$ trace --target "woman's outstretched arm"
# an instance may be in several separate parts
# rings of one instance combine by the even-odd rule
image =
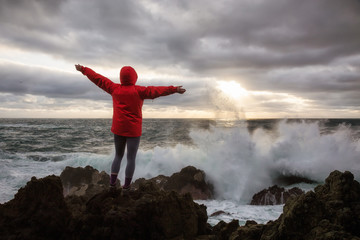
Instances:
[[[180,86],[150,86],[146,87],[142,86],[136,86],[138,90],[138,92],[141,98],[146,99],[153,99],[162,96],[166,96],[171,94],[178,93],[183,94],[186,90]]]
[[[105,91],[111,95],[116,86],[116,84],[114,83],[109,79],[95,72],[91,69],[78,64],[75,65],[76,70],[81,72],[81,73],[89,78],[89,80],[90,80]]]

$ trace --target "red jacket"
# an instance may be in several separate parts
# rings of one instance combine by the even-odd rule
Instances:
[[[130,137],[137,137],[142,135],[142,108],[144,99],[151,99],[172,94],[177,92],[177,87],[172,86],[164,87],[157,87],[151,86],[147,87],[135,85],[137,78],[137,73],[132,67],[126,66],[120,70],[120,79],[121,85],[113,82],[107,78],[95,72],[91,68],[83,67],[81,72],[86,76],[94,83],[112,96],[113,102],[113,115],[111,131],[115,134]]]

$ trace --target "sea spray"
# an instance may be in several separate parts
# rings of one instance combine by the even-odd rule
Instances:
[[[209,180],[215,184],[216,198],[232,200],[243,203],[248,203],[253,194],[274,184],[276,178],[283,176],[299,176],[322,182],[330,172],[336,169],[342,171],[351,170],[357,178],[360,172],[360,164],[359,139],[352,139],[353,135],[349,126],[341,125],[334,131],[322,135],[319,122],[290,122],[282,119],[271,131],[258,128],[251,134],[246,127],[242,126],[225,127],[213,126],[206,130],[193,129],[189,134],[195,146],[187,146],[179,144],[171,148],[157,147],[151,150],[144,151],[140,150],[137,163],[136,177],[153,177],[159,174],[169,175],[187,165],[192,165],[205,171]]]
[[[334,169],[352,171],[359,180],[360,164],[359,120],[330,120],[326,121],[302,120],[280,120],[228,121],[174,119],[144,119],[144,130],[136,163],[135,178],[143,177],[148,178],[161,174],[170,175],[181,170],[184,166],[192,165],[205,171],[209,180],[215,184],[216,199],[225,199],[241,203],[248,203],[253,194],[272,185],[279,176],[297,175],[321,182]],[[92,120],[82,119],[75,120],[67,119],[2,119],[0,123],[0,163],[2,167],[0,171],[0,203],[9,200],[32,176],[41,177],[53,174],[59,175],[66,166],[83,166],[90,165],[101,171],[109,172],[114,155],[113,137],[110,131],[111,120],[105,119]],[[124,157],[120,171],[125,170],[126,158]],[[123,171],[118,177],[123,181]],[[341,123],[349,121],[352,125]]]
[[[288,122],[284,120],[279,122],[276,132],[277,136],[273,138],[273,142],[268,150],[263,153],[270,165],[271,174],[296,175],[306,177],[318,181],[323,181],[331,171],[336,170],[344,171],[349,170],[353,171],[355,175],[358,175],[360,168],[360,154],[359,147],[360,141],[352,138],[352,134],[350,126],[340,125],[333,132],[326,134],[321,134],[321,129],[318,122]]]

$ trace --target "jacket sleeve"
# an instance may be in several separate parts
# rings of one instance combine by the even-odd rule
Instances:
[[[91,80],[92,82],[105,91],[110,94],[113,92],[116,86],[116,84],[109,79],[97,73],[91,69],[86,67],[83,67],[81,72]]]
[[[167,87],[161,86],[151,86],[145,87],[141,86],[137,86],[138,92],[141,98],[144,99],[153,99],[162,96],[166,96],[177,92],[177,87],[171,86],[165,86]]]

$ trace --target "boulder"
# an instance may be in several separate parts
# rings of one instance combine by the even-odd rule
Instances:
[[[60,177],[51,176],[41,179],[32,178],[25,187],[19,190],[14,199],[4,204],[0,204],[0,239],[193,239],[209,233],[209,228],[207,224],[206,206],[194,203],[190,194],[181,195],[173,191],[169,192],[162,191],[154,184],[150,182],[141,183],[137,190],[124,191],[120,188],[104,188],[101,192],[94,195],[89,199],[73,194],[64,198],[62,185]]]
[[[216,239],[229,239],[230,235],[239,227],[239,221],[237,220],[232,220],[231,222],[227,223],[223,222],[225,221],[221,221],[216,225],[213,228],[212,234],[216,236]]]
[[[4,204],[0,204],[0,239],[65,239],[67,226],[68,223],[71,218],[71,214],[68,210],[62,192],[62,186],[60,178],[55,176],[49,176],[41,179],[37,179],[34,177],[27,183],[25,187],[21,188],[12,200]]]
[[[222,215],[232,215],[230,213],[220,210],[218,211],[217,211],[211,214],[210,217],[212,217]]]
[[[180,195],[175,192],[168,192],[160,191],[158,187],[149,181],[139,185],[138,189],[125,192],[120,189],[110,189],[96,195],[87,202],[84,209],[73,221],[70,227],[72,229],[76,229],[76,235],[78,239],[168,239],[176,238],[192,239],[207,232],[207,219],[206,206],[195,204],[189,194]],[[78,197],[74,196],[69,198],[69,202],[77,202],[73,200]]]
[[[295,187],[288,190],[285,190],[285,188],[279,187],[276,185],[273,186],[263,190],[258,193],[255,194],[252,199],[250,204],[253,205],[277,205],[284,204],[290,197],[294,196],[298,196],[304,193],[300,188]]]
[[[312,184],[316,184],[317,182],[309,178],[304,177],[295,175],[283,175],[279,174],[279,176],[274,179],[274,184],[283,186],[287,186],[295,184],[303,183]]]
[[[324,240],[343,239],[360,240],[360,185],[350,172],[333,171],[323,184],[316,187],[313,191],[290,197],[285,204],[283,214],[276,220],[261,225],[253,221],[247,221],[245,226],[239,226],[238,219],[228,223],[222,222],[211,228],[207,222],[206,206],[195,203],[189,193],[181,194],[175,191],[162,191],[157,184],[151,181],[144,181],[139,183],[136,189],[128,191],[120,189],[104,187],[101,191],[89,197],[78,196],[77,194],[69,194],[64,199],[61,177],[51,176],[40,179],[32,178],[25,187],[20,189],[13,199],[4,204],[0,204],[0,239],[171,239],[192,239],[275,240]],[[80,176],[79,182],[84,182]]]
[[[100,172],[92,167],[87,165],[85,168],[79,167],[76,168],[67,166],[63,171],[60,176],[62,183],[63,187],[63,191],[64,197],[73,195],[77,196],[81,196],[87,199],[91,198],[91,197],[109,187],[110,177],[107,173],[103,172],[105,171]],[[120,185],[119,180],[117,183],[118,187]]]
[[[347,171],[343,173],[334,170],[329,176],[323,185],[319,185],[315,189],[296,197],[292,197],[285,203],[283,213],[276,221],[271,221],[266,224],[253,224],[242,226],[231,234],[230,239],[265,240],[321,240],[344,239],[360,240],[360,184],[354,178],[353,174]]]
[[[206,180],[206,176],[205,172],[196,168],[192,166],[184,167],[180,172],[174,174],[169,177],[161,175],[157,177],[147,180],[143,178],[136,180],[133,185],[136,189],[140,183],[151,182],[158,186],[161,190],[170,191],[175,191],[181,194],[190,193],[194,200],[204,200],[211,199],[214,194],[214,189],[213,185]]]

